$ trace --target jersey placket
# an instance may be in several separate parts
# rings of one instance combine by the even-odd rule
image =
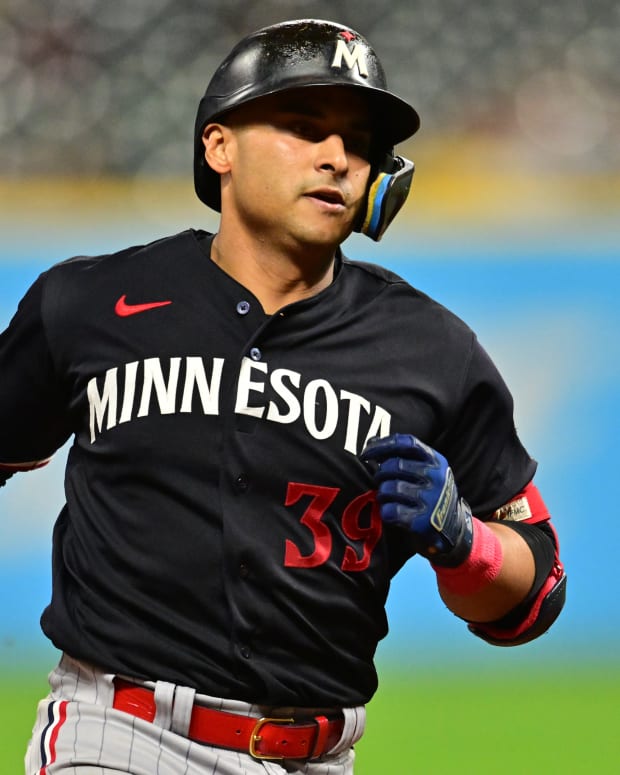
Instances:
[[[240,410],[239,401],[240,382],[253,379],[247,376],[255,365],[264,364],[269,348],[269,330],[283,318],[282,314],[266,319],[257,301],[249,297],[240,299],[234,308],[241,328],[241,338],[245,340],[233,366],[233,371],[236,375],[229,394],[224,398],[222,418],[223,426],[220,473],[220,498],[222,506],[223,547],[225,572],[224,585],[230,613],[230,649],[240,674],[255,674],[261,670],[256,663],[256,647],[259,639],[262,616],[258,599],[260,594],[258,590],[260,569],[256,567],[256,546],[252,535],[263,528],[255,522],[258,517],[253,499],[254,473],[252,462],[244,451],[248,436],[259,432],[260,421],[258,409],[254,414],[251,407]]]

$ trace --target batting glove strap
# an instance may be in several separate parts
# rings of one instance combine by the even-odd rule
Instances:
[[[437,540],[420,553],[430,559],[434,566],[453,568],[465,562],[471,553],[473,541],[473,520],[470,507],[464,499],[457,499],[455,504],[448,510],[443,518],[431,519],[431,523],[437,532]]]

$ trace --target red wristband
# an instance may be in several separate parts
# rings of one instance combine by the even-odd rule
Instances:
[[[495,533],[489,529],[485,523],[473,517],[473,537],[472,548],[466,560],[457,567],[432,566],[442,587],[448,592],[460,595],[473,595],[495,580],[499,574],[503,563],[503,550],[501,542]]]

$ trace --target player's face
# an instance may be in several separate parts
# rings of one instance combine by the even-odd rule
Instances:
[[[227,207],[232,209],[238,221],[259,237],[290,247],[317,245],[331,247],[339,244],[351,233],[357,215],[364,200],[370,171],[371,121],[366,99],[346,88],[323,87],[302,89],[263,98],[236,111],[229,122],[230,141],[229,148],[230,172],[223,177],[223,218]]]

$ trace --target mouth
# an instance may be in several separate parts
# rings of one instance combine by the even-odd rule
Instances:
[[[310,191],[305,194],[306,197],[317,201],[331,210],[339,211],[345,208],[345,198],[341,190],[337,188],[327,187],[324,187]]]

